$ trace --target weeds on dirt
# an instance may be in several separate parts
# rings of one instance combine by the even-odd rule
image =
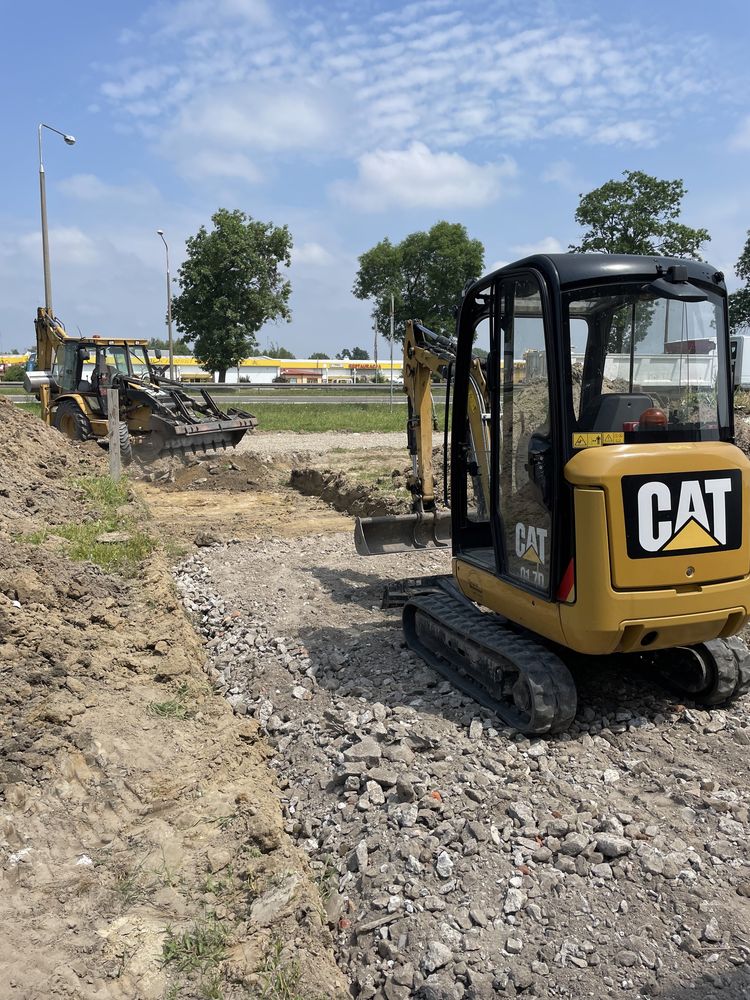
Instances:
[[[86,476],[74,479],[74,485],[78,487],[95,511],[96,518],[90,521],[80,520],[75,523],[46,528],[21,539],[34,544],[41,544],[52,534],[62,537],[70,543],[69,554],[74,560],[93,562],[106,569],[134,570],[155,548],[155,543],[134,518],[121,510],[129,501],[128,485],[124,479],[116,483],[107,476]]]
[[[177,972],[190,972],[197,971],[205,974],[214,971],[216,966],[226,958],[226,949],[228,938],[228,931],[214,913],[208,913],[195,921],[192,926],[181,932],[174,932],[170,925],[166,929],[166,935],[162,948],[162,965],[172,965]]]
[[[297,989],[301,975],[298,962],[284,960],[282,953],[283,949],[283,941],[279,938],[275,938],[272,942],[263,966],[259,973],[261,988],[260,996],[265,1000],[306,1000]]]
[[[183,721],[189,719],[195,714],[195,710],[186,706],[186,700],[189,693],[189,688],[187,684],[182,684],[179,688],[174,698],[163,702],[153,702],[149,703],[148,708],[149,713],[160,718],[171,718]]]

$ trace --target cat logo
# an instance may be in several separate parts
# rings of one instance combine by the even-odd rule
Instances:
[[[723,551],[739,548],[741,541],[741,471],[735,469],[706,473],[685,474],[681,473],[666,474],[657,478],[646,476],[623,476],[622,484],[628,554],[630,558],[644,558],[663,555],[683,555],[706,551]]]
[[[527,526],[520,522],[515,525],[515,540],[516,556],[536,566],[544,566],[546,558],[546,547],[547,529],[531,525]]]

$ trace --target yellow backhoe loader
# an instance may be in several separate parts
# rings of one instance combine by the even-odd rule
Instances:
[[[404,386],[409,402],[408,437],[413,463],[413,513],[399,517],[359,519],[354,533],[357,550],[364,556],[451,545],[452,575],[403,582],[397,590],[407,643],[446,677],[522,733],[549,733],[566,729],[576,713],[576,688],[566,660],[626,654],[682,695],[708,706],[728,702],[750,689],[750,653],[737,635],[750,615],[750,462],[734,444],[726,290],[722,274],[704,262],[617,255],[564,254],[533,256],[489,274],[466,289],[458,314],[456,340],[437,336],[415,321],[407,325],[404,350]],[[434,495],[431,378],[435,371],[447,378],[445,487],[442,505]],[[472,355],[476,337],[487,337],[490,352],[483,362]],[[449,484],[447,458],[449,408],[451,413]]]
[[[41,403],[43,420],[73,439],[106,439],[108,431],[107,388],[117,388],[119,395],[120,441],[122,457],[126,463],[132,458],[133,448],[145,459],[163,453],[193,453],[236,445],[258,423],[253,415],[237,409],[221,410],[206,389],[200,388],[202,402],[188,395],[178,384],[160,375],[150,363],[146,340],[93,337],[70,337],[61,322],[43,307],[38,309],[35,322],[37,347],[35,370],[25,372],[25,389],[35,394]]]

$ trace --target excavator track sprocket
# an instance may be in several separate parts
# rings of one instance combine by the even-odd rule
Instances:
[[[678,694],[688,696],[701,705],[712,706],[728,703],[750,691],[750,652],[744,642],[736,636],[725,639],[715,639],[694,646],[674,648],[655,654],[655,665],[660,681]]]
[[[492,711],[507,725],[527,735],[551,734],[566,729],[575,717],[577,705],[576,687],[571,674],[561,659],[543,645],[526,636],[514,632],[497,616],[481,612],[463,599],[446,592],[415,596],[405,604],[403,612],[404,632],[408,646],[459,689]]]

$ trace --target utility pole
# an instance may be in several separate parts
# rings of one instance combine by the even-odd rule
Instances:
[[[390,410],[393,406],[393,347],[395,322],[394,309],[394,294],[391,292],[390,330]]]
[[[163,230],[160,229],[156,231],[164,244],[166,253],[166,284],[167,306],[168,343],[169,357],[169,377],[172,381],[176,379],[174,363],[174,350],[172,324],[172,307],[171,284],[169,257],[169,248]]]
[[[39,123],[38,129],[39,174],[43,262],[44,275],[45,307],[48,314],[52,316],[52,302],[47,217],[45,170],[43,164],[42,141],[42,130],[46,129],[61,136],[66,144],[70,146],[74,145],[76,141],[73,136],[60,131],[44,123]]]

